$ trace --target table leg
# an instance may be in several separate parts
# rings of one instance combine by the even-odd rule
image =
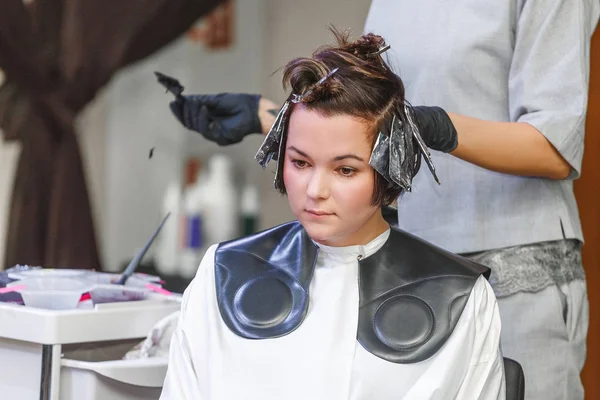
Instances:
[[[61,351],[61,345],[42,345],[42,360],[41,369],[40,392],[40,400],[58,400],[59,394],[60,369]]]

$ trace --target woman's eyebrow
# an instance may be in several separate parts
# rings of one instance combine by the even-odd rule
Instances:
[[[304,152],[300,150],[293,146],[290,146],[286,149],[288,150],[292,150],[296,152],[300,155],[306,158],[309,158],[309,156]]]
[[[361,162],[365,162],[365,160],[361,157],[354,154],[347,154],[343,155],[337,156],[332,159],[332,161],[340,161],[346,159],[353,159],[357,160]],[[286,150],[292,150],[294,151],[300,155],[306,158],[311,158],[306,153],[293,146],[289,146]]]
[[[365,161],[363,158],[358,156],[354,154],[345,154],[347,155],[342,155],[334,157],[333,160],[334,161],[339,161],[350,158],[353,159],[363,162]]]

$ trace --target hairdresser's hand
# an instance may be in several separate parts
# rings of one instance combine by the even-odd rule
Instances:
[[[281,107],[276,104],[270,100],[263,97],[261,97],[259,104],[259,117],[261,124],[263,134],[267,134],[275,121],[276,116],[278,112]]]
[[[183,96],[170,103],[171,110],[181,123],[189,129],[201,133],[205,138],[223,146],[240,142],[246,135],[264,132],[263,122],[259,116],[261,114],[259,104],[262,100],[260,95],[236,93],[223,93],[214,95],[197,95]]]
[[[415,115],[416,122],[419,128],[422,137],[426,145],[431,149],[447,153],[452,152],[458,145],[457,131],[450,118],[446,112],[442,108],[437,107],[418,106],[413,108]]]

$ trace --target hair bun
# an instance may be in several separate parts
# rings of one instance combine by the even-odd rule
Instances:
[[[344,50],[353,55],[362,59],[368,60],[375,56],[382,48],[386,46],[385,40],[381,36],[369,33],[362,36],[353,42],[348,43],[344,46]]]
[[[390,93],[398,93],[403,92],[402,84],[381,58],[380,54],[387,49],[385,41],[381,36],[371,33],[366,34],[354,40],[350,40],[349,31],[339,31],[332,27],[330,29],[336,40],[336,45],[326,45],[319,48],[309,57],[302,57],[291,60],[285,67],[283,78],[284,89],[291,87],[293,94],[303,97],[299,101],[310,103],[331,98],[335,98],[342,93],[355,90],[359,91],[353,81],[358,79],[362,82],[367,81],[375,85],[382,81],[387,81],[386,87]],[[329,78],[321,81],[325,77],[335,68],[339,68],[338,72]],[[342,81],[346,82],[343,86]]]

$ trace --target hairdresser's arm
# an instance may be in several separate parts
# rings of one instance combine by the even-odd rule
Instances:
[[[599,18],[600,6],[597,0],[577,0],[566,2],[562,0],[525,0],[516,24],[514,49],[508,83],[509,89],[509,113],[511,122],[491,122],[449,113],[450,118],[458,134],[458,146],[449,153],[462,159],[487,169],[510,174],[543,177],[553,179],[575,178],[579,176],[583,153],[584,130],[588,96],[590,40]]]
[[[565,179],[571,174],[571,165],[541,132],[528,123],[516,122],[495,122],[478,119],[456,114],[449,113],[450,118],[458,134],[458,145],[450,154],[486,169],[508,174],[541,177],[553,179]]]

